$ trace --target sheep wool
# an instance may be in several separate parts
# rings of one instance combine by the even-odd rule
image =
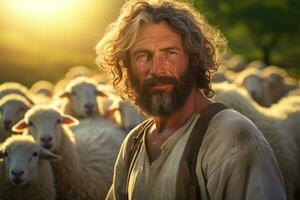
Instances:
[[[13,184],[11,180],[7,177],[12,167],[7,164],[5,158],[2,160],[0,160],[0,200],[22,200],[26,199],[35,200],[56,200],[56,194],[54,182],[54,178],[50,164],[48,160],[51,157],[56,159],[57,157],[53,154],[46,150],[41,148],[34,140],[31,136],[16,135],[9,138],[2,144],[1,149],[2,154],[5,152],[12,161],[19,160],[18,164],[21,162],[25,165],[24,174],[28,174],[25,179],[24,184]],[[32,158],[32,153],[39,152],[36,154],[36,158]],[[30,165],[27,163],[28,159],[32,164]],[[20,157],[27,158],[22,160]],[[33,165],[33,168],[28,167]],[[41,157],[45,156],[47,159]]]

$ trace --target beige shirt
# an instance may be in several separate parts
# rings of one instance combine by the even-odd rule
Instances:
[[[198,155],[196,171],[202,199],[273,199],[286,199],[286,194],[282,177],[277,161],[271,148],[261,133],[251,121],[234,110],[227,109],[216,114],[209,124],[208,128]],[[162,147],[162,154],[150,164],[149,158],[145,144],[145,134],[141,148],[133,167],[129,182],[128,191],[129,200],[170,200],[175,199],[176,191],[176,182],[179,163],[189,136],[200,114],[192,114],[186,122],[171,136],[167,140]],[[132,144],[132,139],[138,129],[134,129],[125,140],[121,148],[115,167],[115,171],[112,186],[108,194],[106,199],[126,199],[126,183],[128,167],[128,160],[129,150]]]

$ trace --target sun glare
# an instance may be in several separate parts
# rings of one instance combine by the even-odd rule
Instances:
[[[47,15],[51,14],[51,15],[58,11],[65,9],[65,7],[72,1],[68,0],[10,0],[8,1],[11,7],[13,7],[19,11],[27,12],[33,14],[43,14],[43,15],[47,14]]]
[[[7,8],[20,17],[33,17],[37,20],[51,19],[56,19],[65,15],[66,14],[70,13],[74,7],[78,7],[77,2],[78,4],[78,0],[6,0],[6,4]]]

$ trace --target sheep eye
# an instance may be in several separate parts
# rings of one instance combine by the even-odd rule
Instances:
[[[62,123],[61,122],[61,119],[59,119],[55,122],[58,124]]]
[[[33,124],[30,120],[28,124],[29,126],[33,126]]]
[[[4,152],[4,157],[8,157],[8,156],[7,152]]]
[[[34,152],[32,155],[35,157],[38,155],[37,152]]]

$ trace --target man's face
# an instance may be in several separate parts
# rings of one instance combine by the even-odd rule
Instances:
[[[133,88],[136,92],[137,96],[137,104],[147,113],[154,116],[169,116],[174,112],[179,110],[184,104],[194,85],[194,76],[192,68],[188,68],[189,60],[188,54],[183,45],[183,41],[180,35],[172,30],[170,26],[165,22],[161,22],[141,26],[138,32],[136,40],[133,46],[130,50],[131,72],[132,74],[131,81]]]

